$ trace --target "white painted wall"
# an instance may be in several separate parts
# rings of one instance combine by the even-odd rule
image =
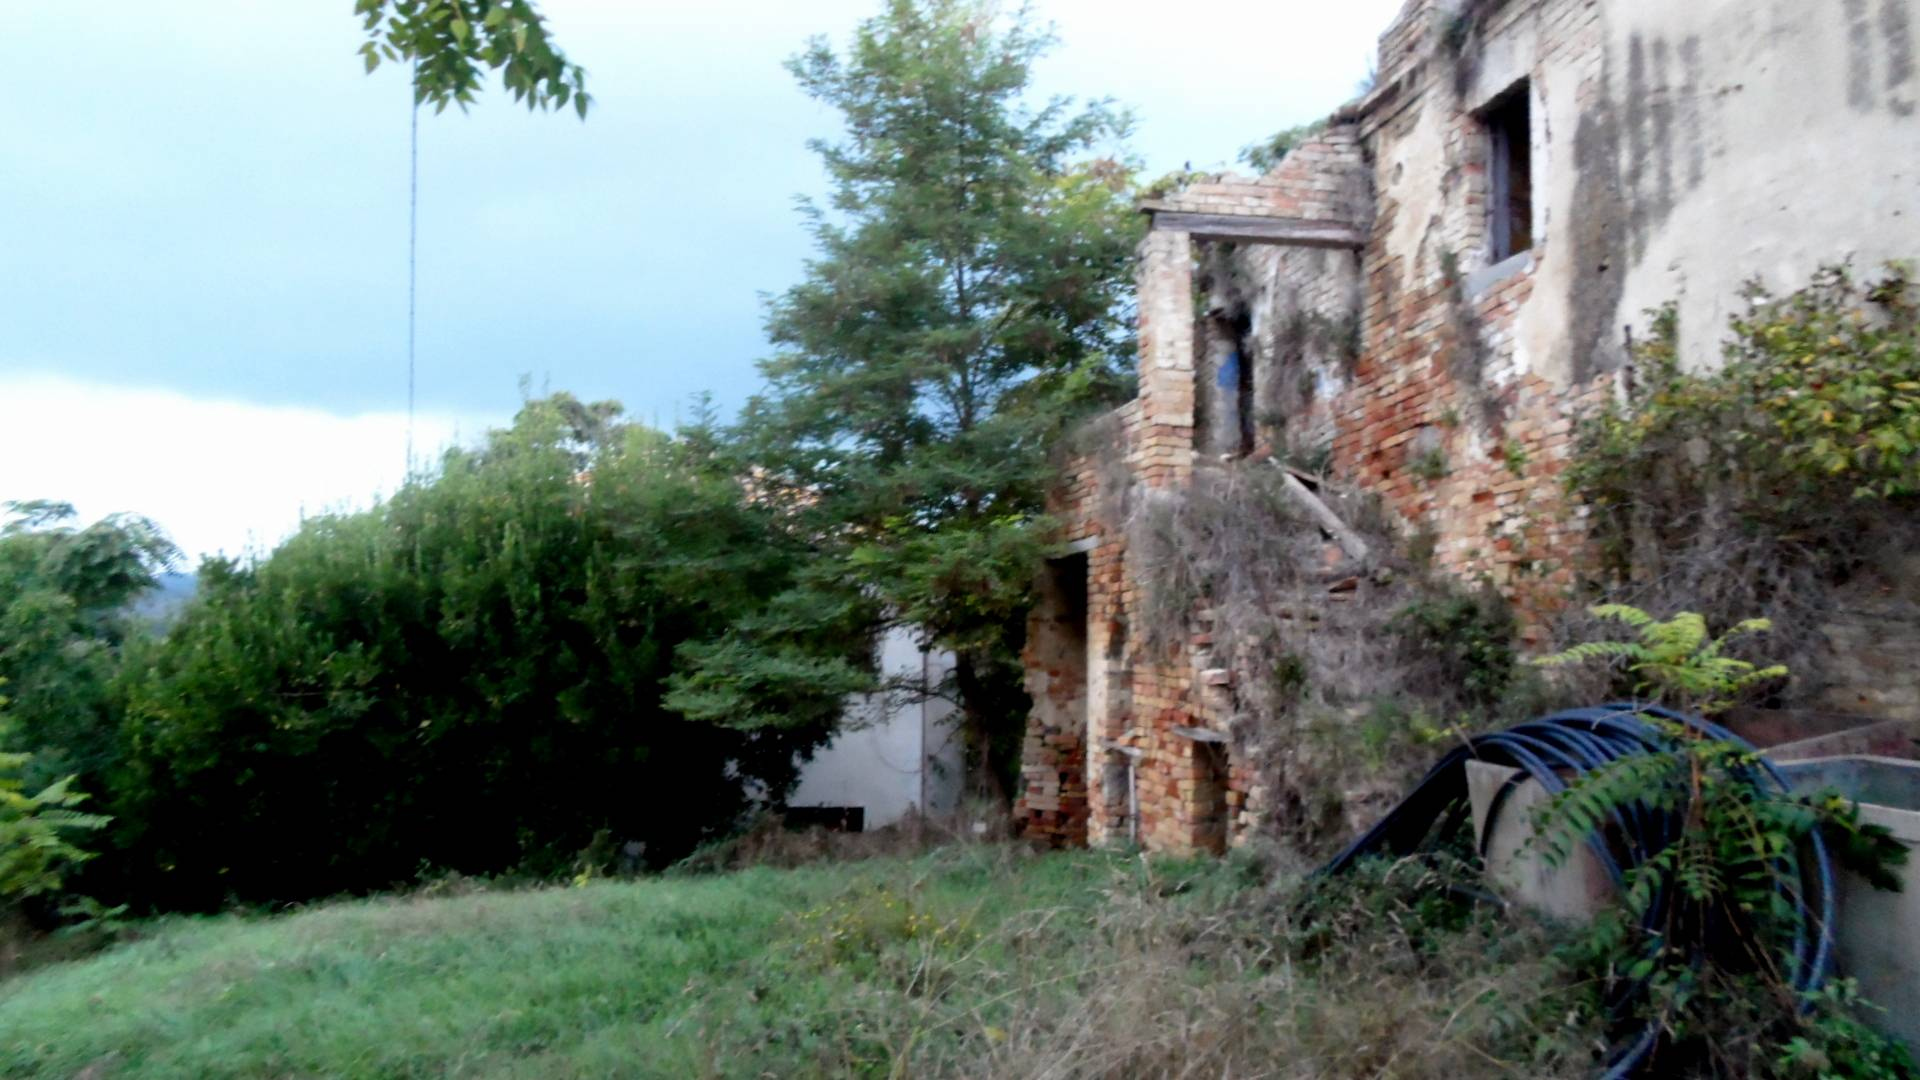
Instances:
[[[848,701],[845,729],[803,767],[800,781],[788,802],[793,807],[863,807],[869,831],[897,821],[916,807],[936,816],[959,808],[963,781],[962,743],[954,708],[946,700],[888,700],[885,695],[863,695]],[[922,650],[909,629],[894,629],[882,639],[879,658],[883,675],[923,678],[926,685],[939,685],[953,664],[950,654]]]

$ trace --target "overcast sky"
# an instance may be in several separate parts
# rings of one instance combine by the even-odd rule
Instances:
[[[153,516],[192,554],[272,546],[308,511],[365,502],[404,473],[408,88],[399,68],[363,76],[349,0],[93,0],[87,3],[5,3],[0,68],[0,499],[55,498],[75,502],[86,517],[123,509]],[[670,425],[703,389],[730,411],[758,386],[753,363],[765,354],[760,298],[794,282],[808,248],[791,200],[823,186],[804,140],[836,133],[835,116],[801,96],[780,63],[818,32],[840,41],[880,0],[544,0],[555,40],[588,71],[592,115],[529,115],[494,88],[470,114],[421,115],[417,443],[430,449],[507,419],[519,400],[519,382],[624,402],[632,415]],[[1119,99],[1139,120],[1132,147],[1152,172],[1229,164],[1242,144],[1322,115],[1352,96],[1397,0],[1255,0],[1174,6],[1115,0],[1034,0],[1061,40],[1037,74],[1042,92]]]

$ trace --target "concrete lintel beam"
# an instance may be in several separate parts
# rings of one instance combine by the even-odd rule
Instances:
[[[1364,248],[1366,238],[1362,231],[1349,223],[1337,221],[1235,214],[1211,214],[1164,210],[1150,210],[1151,229],[1158,231],[1188,232],[1196,239],[1278,244],[1295,246],[1346,249]]]

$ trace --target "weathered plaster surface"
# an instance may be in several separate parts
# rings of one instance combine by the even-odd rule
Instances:
[[[1796,288],[1821,264],[1849,258],[1861,269],[1920,254],[1920,119],[1912,115],[1920,87],[1914,68],[1917,5],[1911,0],[1844,0],[1836,4],[1797,0],[1708,0],[1682,4],[1651,0],[1622,0],[1607,7],[1607,70],[1625,144],[1620,163],[1627,204],[1630,269],[1621,307],[1627,315],[1677,297],[1685,355],[1694,365],[1714,362],[1728,315],[1739,310],[1740,285],[1754,275],[1776,290]]]

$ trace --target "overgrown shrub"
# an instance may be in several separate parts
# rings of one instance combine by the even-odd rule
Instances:
[[[1696,611],[1719,625],[1753,614],[1770,619],[1786,651],[1799,654],[1811,646],[1835,585],[1843,581],[1877,548],[1911,546],[1920,480],[1920,302],[1906,266],[1893,265],[1864,286],[1844,267],[1823,268],[1806,288],[1782,297],[1750,285],[1746,312],[1732,319],[1723,367],[1701,374],[1681,369],[1675,308],[1654,312],[1653,332],[1633,348],[1632,381],[1624,402],[1608,401],[1581,424],[1565,477],[1571,492],[1586,507],[1604,584],[1615,597],[1652,609]]]
[[[866,687],[868,615],[859,596],[814,612],[774,610],[804,558],[806,538],[787,532],[777,508],[752,502],[732,474],[706,467],[696,448],[564,397],[529,403],[511,429],[494,433],[480,450],[448,452],[437,475],[417,480],[373,511],[315,517],[271,556],[251,566],[211,560],[201,571],[201,596],[129,678],[125,766],[117,772],[114,807],[124,895],[162,906],[208,906],[228,899],[290,901],[411,881],[423,865],[470,874],[566,872],[600,832],[643,847],[645,864],[664,865],[732,826],[760,793],[776,797],[793,781],[796,758],[827,736],[848,690]],[[746,631],[759,632],[778,668],[735,669],[737,714],[695,717],[669,693],[684,653],[718,649]],[[818,645],[782,654],[783,641]]]
[[[1485,584],[1473,592],[1439,589],[1406,605],[1396,614],[1391,624],[1406,640],[1409,646],[1438,659],[1443,666],[1443,678],[1455,688],[1461,708],[1484,711],[1498,705],[1515,679],[1517,656],[1514,645],[1518,629],[1511,608],[1498,592]]]
[[[1198,662],[1188,638],[1204,621],[1212,639],[1207,663],[1231,670],[1230,727],[1273,799],[1266,825],[1304,848],[1315,849],[1344,834],[1424,766],[1431,746],[1458,725],[1485,726],[1515,684],[1514,620],[1504,601],[1488,588],[1470,592],[1421,571],[1396,553],[1398,540],[1374,499],[1328,484],[1318,494],[1364,538],[1372,555],[1364,564],[1345,556],[1287,491],[1284,471],[1268,462],[1250,461],[1200,469],[1185,488],[1134,498],[1127,525],[1130,559],[1141,570],[1140,634],[1149,654],[1175,664]]]

